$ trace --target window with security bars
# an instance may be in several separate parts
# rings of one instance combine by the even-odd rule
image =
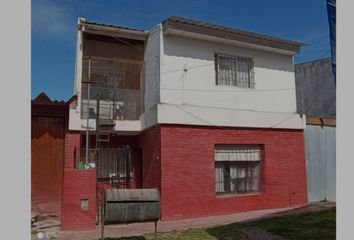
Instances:
[[[261,150],[260,146],[227,145],[220,145],[215,147],[215,173],[216,193],[219,194],[233,193],[238,194],[247,193],[260,192],[261,178],[260,168],[261,160]]]
[[[253,63],[253,59],[248,57],[244,57],[231,55],[221,54],[216,54],[215,57],[216,79],[216,85],[237,86],[235,87],[254,89],[255,87],[254,70]]]

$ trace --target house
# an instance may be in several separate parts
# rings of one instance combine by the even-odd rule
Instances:
[[[308,194],[309,202],[324,201],[336,201],[336,94],[335,77],[332,68],[331,58],[326,58],[295,65],[295,73],[298,113],[305,114],[306,116],[305,142],[307,174]]]
[[[99,211],[101,194],[107,188],[159,188],[161,196],[161,220],[165,221],[226,214],[263,209],[307,205],[307,193],[304,139],[305,116],[297,113],[293,56],[299,52],[301,43],[178,17],[171,17],[147,31],[95,23],[79,18],[78,26],[74,93],[77,99],[69,105],[69,122],[65,137],[66,144],[63,176],[62,229],[93,229],[96,224],[96,215]]]

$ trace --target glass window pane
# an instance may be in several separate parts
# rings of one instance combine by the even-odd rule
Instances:
[[[218,80],[217,85],[225,85],[236,86],[246,88],[254,88],[253,62],[252,58],[236,56],[220,54],[216,55],[217,72],[218,76],[217,75]]]
[[[216,193],[244,193],[260,191],[260,165],[261,155],[259,146],[226,145],[223,145],[215,147],[215,171]]]

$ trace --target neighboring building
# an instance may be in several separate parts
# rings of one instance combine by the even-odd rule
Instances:
[[[330,118],[336,116],[336,89],[334,77],[332,70],[331,62],[330,58],[322,59],[295,65],[296,86],[297,102],[297,112],[310,117],[325,117]]]
[[[53,101],[48,98],[46,94],[42,92],[35,98],[31,101],[31,208],[34,215],[58,217],[60,219],[61,211],[62,194],[63,172],[64,146],[65,133],[68,121],[69,110],[68,103],[61,101]]]
[[[95,227],[100,197],[105,188],[113,186],[118,187],[154,188],[160,189],[162,203],[161,216],[163,221],[225,214],[262,209],[307,205],[307,194],[304,137],[305,119],[297,112],[293,56],[299,52],[300,43],[177,17],[170,17],[149,31],[143,31],[88,22],[84,19],[79,19],[78,28],[75,91],[77,100],[70,104],[68,130],[65,137],[66,141],[62,211],[62,228],[67,229],[87,229]],[[77,170],[88,152],[91,161],[96,161],[95,169]],[[90,138],[86,139],[87,115],[89,115]],[[89,140],[89,151],[84,148]]]
[[[307,172],[308,194],[310,202],[321,201],[325,200],[330,201],[336,201],[336,93],[335,78],[333,74],[331,62],[331,58],[322,59],[295,65],[295,72],[297,96],[298,113],[306,114],[307,118],[307,125],[305,131],[306,158],[307,168]]]

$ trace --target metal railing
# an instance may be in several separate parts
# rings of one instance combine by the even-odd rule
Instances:
[[[142,112],[143,106],[142,107],[143,92],[134,90],[122,89],[112,89],[100,87],[92,86],[90,88],[89,115],[89,119],[96,119],[97,107],[99,107],[99,119],[126,120],[137,120]],[[83,86],[81,104],[81,118],[87,118],[87,106],[88,102],[86,86]],[[99,106],[97,106],[97,100],[99,100]]]
[[[143,111],[143,99],[144,93],[141,89],[143,78],[143,61],[141,61],[130,59],[112,58],[90,57],[90,62],[88,57],[84,57],[83,62],[83,71],[81,93],[81,118],[86,118],[88,113],[91,119],[96,118],[97,111],[97,107],[99,107],[99,119],[126,120],[137,120]],[[90,85],[90,91],[88,91],[88,85]],[[98,106],[96,100],[100,100]],[[87,107],[89,101],[89,111]]]
[[[97,178],[103,180],[108,180],[110,181],[112,177],[118,177],[121,183],[128,183],[132,175],[132,168],[131,149],[128,147],[124,147],[120,148],[99,148],[101,149],[93,148],[89,148],[89,154],[88,163],[94,163],[96,170],[97,174]],[[75,168],[80,168],[80,163],[85,163],[85,155],[86,149],[82,147],[81,152],[81,161],[76,164]]]

